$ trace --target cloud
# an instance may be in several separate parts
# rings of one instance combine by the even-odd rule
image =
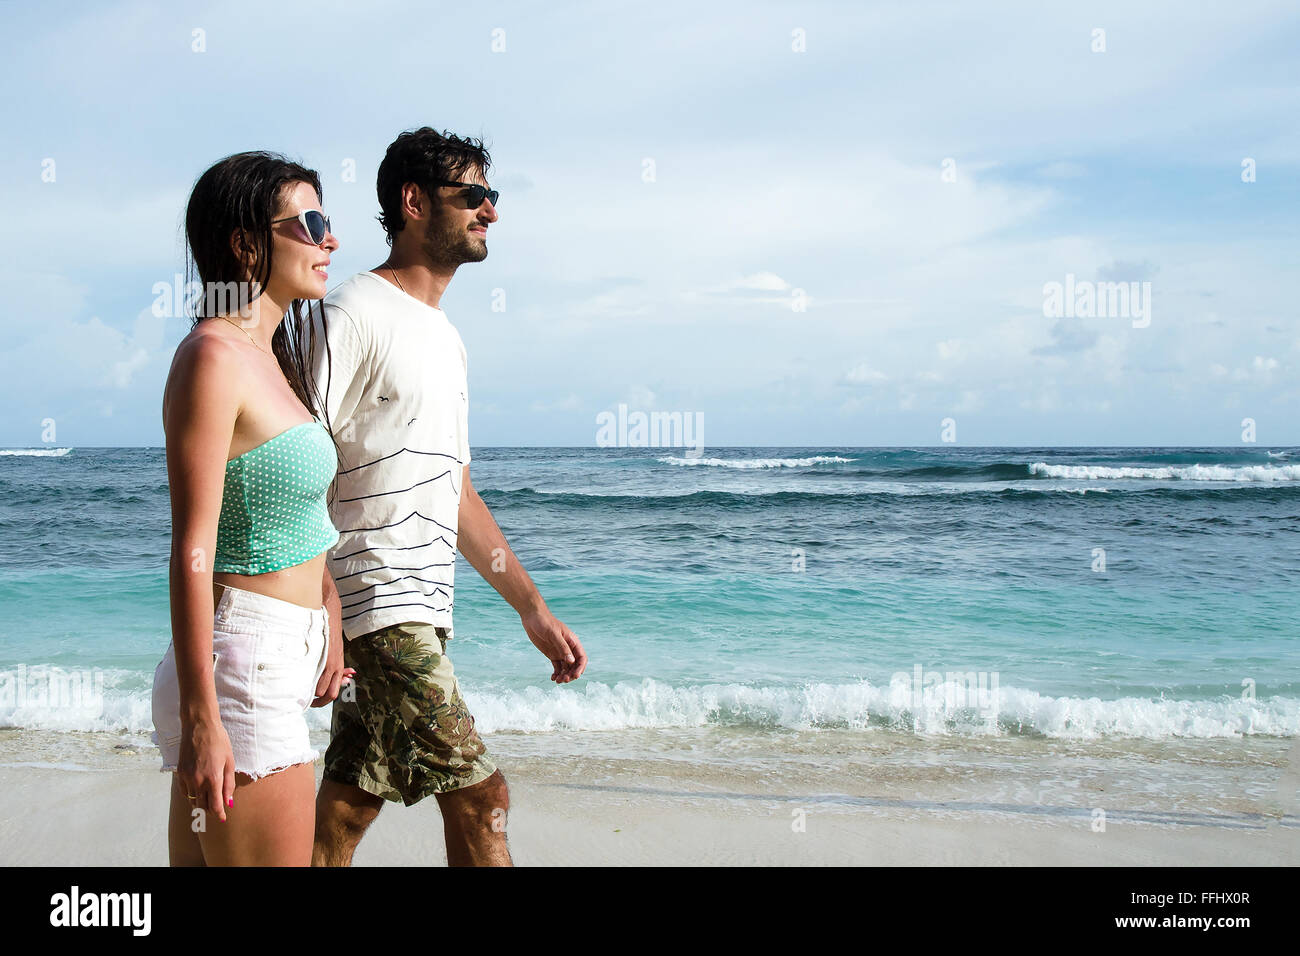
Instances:
[[[1100,333],[1095,329],[1086,328],[1081,318],[1058,318],[1048,332],[1053,340],[1052,344],[1033,349],[1031,354],[1049,356],[1063,356],[1086,351],[1096,345]]]
[[[1150,279],[1159,271],[1159,267],[1154,263],[1145,260],[1138,262],[1126,262],[1116,260],[1097,269],[1097,280],[1107,282],[1139,282]]]
[[[576,302],[566,304],[560,308],[567,316],[577,319],[607,319],[651,315],[656,311],[655,303],[648,301],[644,290],[635,290],[622,287],[598,294]]]
[[[558,400],[548,402],[536,400],[531,403],[531,410],[540,412],[573,411],[581,407],[581,401],[577,395],[572,393]]]
[[[99,388],[126,390],[131,388],[136,374],[159,356],[163,341],[164,320],[153,316],[150,309],[144,309],[137,315],[130,335],[106,323],[97,315],[83,322],[53,318],[41,326],[37,334],[19,347],[12,356],[15,370],[8,384],[13,385],[14,378],[27,383],[28,390],[45,392]]]
[[[512,173],[499,176],[489,176],[489,184],[503,194],[503,199],[508,198],[511,194],[522,195],[533,190],[537,184],[530,177],[522,173]]]
[[[107,380],[113,387],[124,389],[130,386],[133,375],[149,363],[149,353],[143,349],[136,349],[128,358],[114,362]]]
[[[634,385],[629,387],[626,393],[626,404],[633,409],[650,410],[655,407],[656,393],[645,385]]]
[[[960,339],[955,338],[938,342],[936,345],[940,359],[947,361],[960,359],[963,351],[963,345]]]
[[[1020,400],[1019,407],[1026,410],[1041,413],[1056,412],[1060,407],[1060,396],[1057,390],[1051,388],[1038,391]]]
[[[849,370],[844,377],[845,382],[856,385],[865,384],[875,384],[888,381],[887,375],[862,363]]]
[[[773,273],[769,272],[760,272],[733,280],[723,285],[719,291],[751,290],[768,291],[783,291],[791,288],[790,283]]]
[[[773,272],[764,271],[730,279],[702,289],[686,291],[682,297],[685,301],[702,300],[724,300],[734,303],[775,303],[787,309],[791,308],[793,285]],[[774,293],[787,293],[778,295]]]
[[[1068,161],[1058,161],[1047,164],[1038,170],[1040,177],[1051,179],[1072,179],[1087,175],[1087,169],[1081,164]]]
[[[1281,366],[1277,359],[1258,355],[1253,358],[1248,367],[1229,368],[1220,363],[1214,363],[1209,366],[1209,373],[1213,378],[1236,383],[1251,382],[1265,385],[1271,383],[1274,372]]]
[[[1248,18],[1228,6],[1185,17],[1171,0],[1107,12],[1111,53],[1088,53],[1088,24],[1066,9],[1045,8],[1029,18],[960,4],[876,5],[800,7],[809,49],[793,54],[779,16],[739,16],[735,3],[700,9],[688,27],[635,4],[596,22],[579,9],[511,9],[509,54],[497,56],[475,43],[446,48],[439,66],[457,97],[487,76],[496,89],[519,91],[488,117],[443,116],[418,89],[384,92],[385,76],[364,66],[393,45],[380,16],[348,24],[346,4],[297,5],[300,41],[321,44],[346,26],[351,54],[339,87],[352,101],[383,103],[332,126],[253,95],[292,81],[292,61],[276,56],[277,32],[238,32],[259,7],[237,0],[195,20],[164,6],[111,2],[58,18],[14,7],[10,74],[43,78],[13,102],[0,282],[3,401],[13,422],[88,407],[91,396],[116,409],[104,423],[159,441],[157,406],[167,353],[130,322],[154,283],[179,269],[178,224],[195,177],[224,152],[257,146],[287,149],[320,172],[342,244],[331,271],[338,281],[387,253],[375,216],[374,171],[399,125],[431,123],[492,140],[492,182],[504,193],[489,260],[460,269],[445,298],[470,351],[474,417],[489,415],[475,440],[491,444],[535,403],[545,410],[581,395],[600,405],[645,380],[671,402],[688,395],[735,431],[714,441],[798,442],[869,434],[826,430],[836,406],[856,402],[892,423],[978,402],[999,413],[1005,441],[1044,432],[1020,399],[1059,401],[1050,435],[1140,442],[1207,432],[1228,391],[1249,406],[1281,391],[1300,358],[1300,333],[1288,277],[1294,254],[1277,191],[1292,178],[1300,150],[1285,121],[1291,93],[1274,80],[1289,67],[1298,22],[1285,4],[1262,0]],[[1161,302],[1150,328],[1041,317],[1041,285],[1069,273],[1136,282],[1159,272]],[[203,115],[229,107],[232,89],[220,69],[236,37],[253,70],[237,143],[211,135],[172,137],[158,150],[159,117]],[[1267,159],[1274,174],[1233,193],[1261,201],[1222,201],[1224,141]],[[437,26],[415,21],[389,72],[415,75]],[[88,253],[67,237],[89,208],[110,229]],[[1083,411],[1100,384],[1117,430],[1100,437]],[[185,41],[195,24],[207,28],[208,53],[195,56]],[[39,158],[58,159],[58,183],[39,182]],[[889,424],[869,435],[905,444],[904,426]],[[509,312],[491,313],[492,289],[509,289]],[[942,158],[956,158],[957,182],[941,181]],[[356,158],[356,181],[340,181],[342,158]],[[794,288],[806,293],[807,312],[792,311]],[[643,181],[643,159],[655,160],[655,182]],[[66,51],[94,48],[99,57],[67,57]]]

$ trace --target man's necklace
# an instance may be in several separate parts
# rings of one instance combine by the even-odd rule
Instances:
[[[405,291],[394,269],[389,262],[386,264],[396,283],[399,289],[405,294]]]

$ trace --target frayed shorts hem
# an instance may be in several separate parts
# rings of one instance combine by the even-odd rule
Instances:
[[[266,768],[251,770],[237,766],[234,773],[246,776],[255,781],[302,764],[314,764],[321,756],[320,751],[312,750],[307,754],[289,762]],[[174,773],[178,771],[178,767],[174,765],[164,765],[159,772],[170,772]]]

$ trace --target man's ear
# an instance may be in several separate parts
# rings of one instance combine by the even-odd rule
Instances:
[[[407,183],[402,186],[402,201],[403,211],[414,218],[426,219],[430,215],[432,206],[430,197],[426,193],[417,183]]]

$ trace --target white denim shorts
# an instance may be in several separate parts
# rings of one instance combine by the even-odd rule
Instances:
[[[315,696],[316,683],[326,667],[328,646],[328,616],[324,607],[314,610],[264,595],[223,585],[224,590],[215,612],[213,630],[213,668],[220,719],[231,743],[236,772],[257,779],[297,764],[314,762],[320,753],[311,748],[305,714]],[[180,701],[173,644],[169,645],[163,660],[156,667],[152,694],[153,740],[161,752],[164,772],[177,770],[181,738]]]

